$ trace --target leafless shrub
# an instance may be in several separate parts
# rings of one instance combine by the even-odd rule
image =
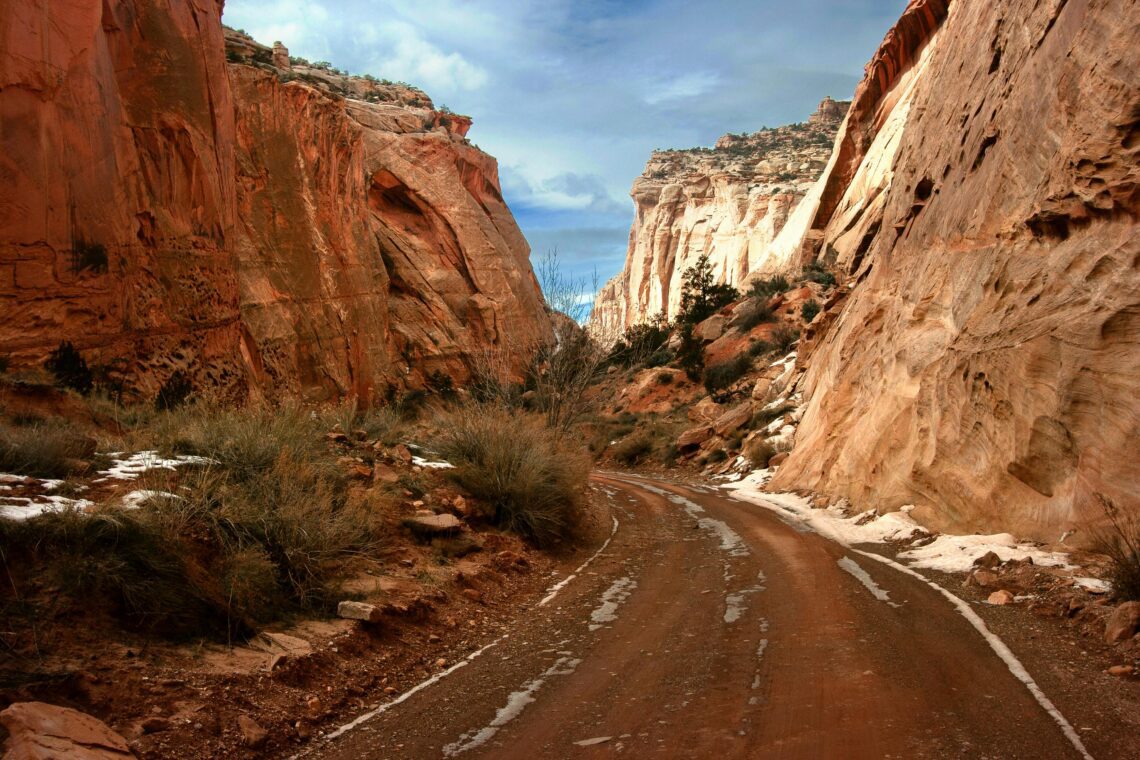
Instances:
[[[1133,600],[1140,600],[1140,520],[1134,515],[1125,513],[1109,498],[1097,492],[1095,496],[1107,520],[1107,525],[1093,532],[1093,545],[1096,550],[1110,557],[1113,563],[1111,579],[1115,596],[1120,599]]]

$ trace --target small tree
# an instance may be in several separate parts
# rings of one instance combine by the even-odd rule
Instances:
[[[815,299],[810,299],[802,304],[801,313],[804,321],[810,323],[819,312],[821,308],[819,303]]]
[[[678,320],[685,323],[696,324],[710,316],[720,309],[739,298],[737,290],[730,285],[715,283],[712,267],[707,255],[702,254],[694,265],[685,271],[682,277],[681,305]]]
[[[701,341],[693,335],[693,325],[690,321],[681,324],[681,342],[678,352],[678,362],[680,367],[691,381],[696,381],[701,378],[704,367],[704,349]]]

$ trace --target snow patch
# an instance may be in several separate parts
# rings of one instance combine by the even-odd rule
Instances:
[[[616,621],[617,617],[616,613],[621,604],[625,601],[637,586],[636,582],[626,576],[617,580],[603,593],[600,606],[592,612],[590,618],[592,622],[588,628],[592,631],[600,629],[604,624]]]
[[[437,461],[431,460],[418,456],[413,455],[412,461],[414,465],[426,468],[435,469],[452,469],[456,466],[449,462],[441,460]]]
[[[110,480],[121,480],[125,481],[134,480],[147,471],[157,469],[173,470],[183,465],[200,465],[215,464],[215,460],[206,457],[187,455],[175,456],[171,458],[160,457],[157,451],[149,450],[133,453],[124,458],[117,458],[113,460],[111,467],[98,473],[101,477],[96,478],[93,482],[104,482]]]
[[[136,490],[124,495],[121,500],[123,508],[130,509],[136,509],[140,507],[147,501],[153,498],[182,499],[182,497],[165,491],[149,490]]]
[[[992,551],[1003,560],[1031,558],[1035,565],[1072,568],[1065,553],[1045,552],[1029,544],[1019,544],[1010,533],[988,535],[942,535],[927,545],[899,553],[899,558],[904,559],[913,567],[924,568],[946,572],[968,572],[973,569],[974,560]]]
[[[868,573],[850,558],[846,556],[837,561],[838,566],[847,572],[857,579],[860,583],[868,589],[875,598],[888,604],[893,607],[898,608],[902,605],[890,600],[889,593],[877,585]]]
[[[615,516],[611,516],[612,522],[611,534],[605,541],[600,548],[571,574],[561,581],[553,585],[548,591],[544,598],[538,602],[537,606],[540,607],[544,606],[553,600],[562,590],[591,564],[608,546],[612,540],[619,526],[619,522]]]
[[[527,705],[535,702],[535,695],[548,678],[557,675],[571,675],[582,660],[561,657],[537,678],[525,684],[521,690],[511,693],[508,697],[507,704],[497,710],[495,717],[487,726],[474,733],[466,732],[455,741],[442,747],[443,757],[452,757],[485,744],[505,725],[520,715]]]

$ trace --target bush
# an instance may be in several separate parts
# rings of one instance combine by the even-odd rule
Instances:
[[[754,302],[750,307],[740,324],[741,329],[747,331],[752,329],[758,325],[764,323],[768,323],[776,321],[776,317],[766,303],[760,302]]]
[[[669,372],[662,372],[657,375],[655,379],[657,384],[664,385],[668,385],[672,384],[674,380],[674,376]]]
[[[773,331],[772,338],[772,342],[777,351],[782,354],[787,354],[795,343],[799,338],[799,331],[786,325],[781,325]]]
[[[663,351],[668,355],[664,345],[670,335],[670,328],[668,323],[660,313],[654,320],[629,327],[623,336],[611,347],[606,363],[629,367],[647,363],[649,359],[656,357]]]
[[[788,404],[782,404],[772,408],[763,408],[754,414],[749,427],[755,429],[765,427],[776,419],[795,409],[794,405]]]
[[[819,303],[815,299],[810,299],[802,304],[801,311],[801,316],[805,322],[810,323],[819,312],[821,308]]]
[[[189,400],[193,390],[192,384],[188,374],[182,370],[176,370],[161,387],[155,400],[155,406],[157,410],[162,411],[173,409],[185,403]]]
[[[72,268],[75,273],[80,273],[84,271],[91,271],[102,274],[107,272],[109,267],[109,261],[106,249],[102,244],[89,243],[81,239],[74,242],[72,248]]]
[[[647,435],[641,434],[627,438],[616,445],[613,450],[613,456],[615,460],[627,466],[633,466],[653,451],[654,446],[652,441]]]
[[[750,287],[748,293],[750,297],[767,299],[776,294],[785,292],[791,288],[790,284],[786,278],[781,275],[776,275],[766,279],[755,279],[751,281]]]
[[[439,452],[456,467],[448,472],[455,482],[489,507],[489,516],[495,524],[517,532],[538,544],[547,544],[567,536],[577,525],[589,466],[588,459],[580,452],[567,449],[566,441],[536,418],[496,407],[478,405],[458,410],[441,420],[442,436]]]
[[[1112,583],[1114,596],[1120,600],[1140,600],[1140,520],[1134,516],[1122,513],[1118,506],[1108,498],[1098,493],[1096,497],[1107,519],[1108,526],[1093,533],[1093,545],[1095,550],[1109,556],[1112,561],[1110,579]]]
[[[17,428],[0,428],[0,471],[43,478],[61,479],[71,475],[82,461],[93,454],[94,441],[85,437],[62,425],[33,421],[29,425]]]
[[[654,368],[664,366],[670,363],[673,359],[672,353],[668,349],[663,347],[654,352],[646,359],[645,364],[646,368]]]
[[[818,283],[827,287],[833,287],[836,283],[835,275],[824,267],[819,261],[814,261],[804,270],[804,280]]]
[[[769,342],[762,340],[756,340],[750,343],[748,351],[750,356],[754,357],[769,353],[774,349],[774,346]]]
[[[704,374],[704,384],[707,391],[711,394],[729,386],[750,370],[751,366],[751,357],[746,354],[742,354],[728,361],[706,368]]]
[[[761,437],[756,436],[745,445],[743,453],[753,467],[761,469],[766,468],[771,457],[776,454],[775,448]]]
[[[430,374],[427,379],[427,383],[431,391],[446,401],[454,400],[457,396],[452,377],[437,369]]]
[[[44,366],[53,376],[59,385],[86,394],[92,390],[94,383],[93,375],[86,362],[81,355],[69,341],[63,341],[51,354],[45,362]]]
[[[706,464],[718,463],[724,461],[729,457],[727,453],[722,447],[709,452],[705,460]]]

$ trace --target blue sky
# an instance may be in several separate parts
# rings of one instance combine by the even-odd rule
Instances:
[[[566,275],[588,279],[595,270],[602,282],[621,269],[634,210],[628,190],[654,148],[709,146],[721,135],[804,120],[822,97],[849,98],[867,61],[905,5],[905,0],[782,0],[629,0],[226,0],[224,23],[244,29],[266,45],[281,39],[293,55],[331,62],[339,68],[418,85],[436,101],[475,118],[469,138],[499,160],[504,195],[537,257],[556,246]]]

